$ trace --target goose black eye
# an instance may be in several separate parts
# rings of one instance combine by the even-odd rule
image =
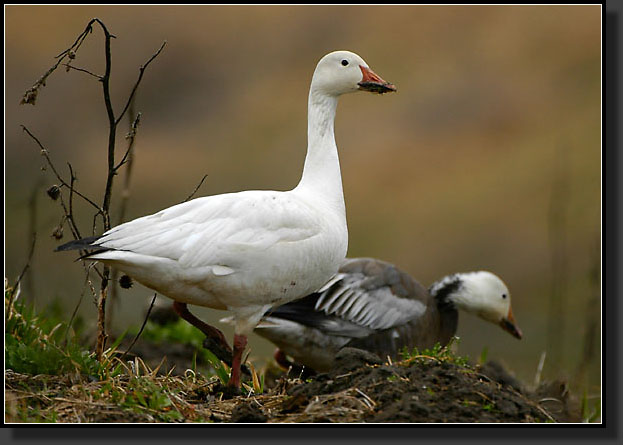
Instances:
[[[502,294],[502,298],[505,299],[507,298],[507,295],[506,294]]]
[[[341,63],[343,66],[347,66],[349,64],[348,60],[344,59],[341,62]]]

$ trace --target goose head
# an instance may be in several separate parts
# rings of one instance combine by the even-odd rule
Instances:
[[[325,94],[332,96],[338,96],[342,94],[359,91],[367,91],[381,94],[388,92],[396,91],[396,87],[392,84],[385,81],[371,70],[366,62],[358,55],[349,51],[334,51],[324,56],[318,63],[312,79],[312,88]]]
[[[511,298],[509,290],[503,281],[491,272],[483,271],[456,274],[440,281],[433,290],[437,294],[443,294],[443,287],[447,290],[446,300],[458,308],[474,314],[485,320],[497,324],[516,338],[521,339],[523,335],[514,318],[511,306]]]

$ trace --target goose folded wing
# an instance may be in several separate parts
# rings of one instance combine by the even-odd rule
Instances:
[[[381,284],[371,287],[370,277],[360,273],[342,274],[337,275],[331,286],[323,289],[319,292],[276,308],[267,315],[294,321],[320,330],[328,335],[335,335],[356,338],[362,338],[377,332],[402,325],[426,311],[425,305],[421,301],[396,295],[389,284]]]
[[[186,268],[199,267],[221,263],[224,257],[236,253],[265,250],[279,243],[300,241],[315,236],[320,231],[314,220],[313,213],[304,203],[286,196],[281,192],[248,191],[234,194],[219,195],[200,198],[168,208],[152,215],[145,216],[113,228],[97,240],[96,246],[117,251],[124,251],[151,257],[166,258],[177,261]],[[91,258],[106,258],[107,253],[94,254]]]

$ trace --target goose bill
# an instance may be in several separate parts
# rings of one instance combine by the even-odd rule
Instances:
[[[360,90],[381,94],[388,92],[392,92],[396,91],[396,87],[392,84],[384,80],[370,69],[366,67],[360,66],[363,76],[362,80],[358,84]]]
[[[523,336],[522,332],[519,328],[516,323],[511,309],[509,309],[508,316],[500,321],[500,326],[506,331],[518,339],[521,339]]]

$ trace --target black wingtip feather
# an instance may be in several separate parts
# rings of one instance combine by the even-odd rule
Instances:
[[[61,251],[76,250],[97,248],[101,247],[93,243],[101,237],[97,236],[92,236],[94,237],[89,237],[71,241],[62,245],[57,247],[54,251]]]
[[[266,317],[270,316],[292,321],[311,327],[315,327],[320,326],[323,321],[330,317],[323,312],[315,311],[315,305],[320,295],[321,294],[315,293],[302,298],[268,310],[264,315]]]

